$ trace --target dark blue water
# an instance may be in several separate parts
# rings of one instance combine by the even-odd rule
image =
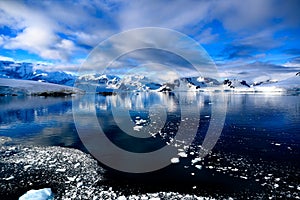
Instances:
[[[82,117],[86,122],[86,132],[94,125],[89,123],[90,113],[95,111],[99,124],[111,142],[125,150],[139,153],[153,151],[163,147],[174,139],[178,130],[185,120],[198,126],[198,131],[193,135],[186,137],[193,137],[191,146],[185,151],[189,156],[180,158],[180,162],[153,173],[149,176],[145,175],[141,181],[140,175],[129,175],[113,170],[108,171],[107,176],[113,179],[119,177],[142,182],[146,180],[158,179],[164,177],[160,184],[166,182],[164,186],[175,185],[173,181],[186,182],[185,191],[193,190],[192,186],[200,184],[202,188],[212,188],[211,190],[221,187],[231,190],[228,182],[239,184],[250,184],[254,191],[265,190],[264,177],[271,173],[274,180],[276,179],[276,172],[283,182],[291,183],[295,186],[292,190],[297,191],[297,187],[299,175],[300,141],[300,96],[272,94],[234,94],[228,93],[224,94],[184,93],[177,94],[157,93],[124,93],[110,96],[90,95],[79,97],[73,102],[71,97],[61,98],[19,97],[0,97],[0,135],[13,139],[5,144],[44,145],[53,145],[78,148],[88,153],[78,134],[74,122],[72,104],[79,106]],[[220,108],[227,107],[225,120],[222,132],[215,146],[205,159],[200,162],[202,170],[195,169],[190,162],[196,157],[192,152],[197,153],[200,146],[203,142],[212,119],[214,107]],[[127,110],[135,128],[153,125],[155,115],[160,116],[154,110],[162,110],[164,114],[155,123],[161,123],[157,131],[154,127],[155,137],[141,138],[126,134],[126,130],[119,127],[124,113],[118,113],[118,120],[114,114],[119,110]],[[213,100],[219,96],[226,97],[226,103]],[[270,167],[271,172],[263,170]],[[187,114],[182,118],[183,110]],[[222,169],[225,167],[232,166],[231,168]],[[259,175],[259,170],[264,171]],[[293,172],[293,176],[288,175]]]

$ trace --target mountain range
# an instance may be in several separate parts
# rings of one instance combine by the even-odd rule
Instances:
[[[9,61],[0,61],[0,78],[16,79],[29,80],[37,81],[42,82],[58,84],[60,85],[73,86],[74,82],[77,77],[75,76],[62,71],[57,71],[51,72],[39,69],[33,69],[36,67],[31,63],[20,63]]]
[[[300,72],[296,73],[296,75],[287,79],[278,82],[273,80],[266,80],[258,82],[248,82],[244,80],[231,79],[233,80],[226,79],[222,81],[207,77],[187,77],[179,78],[169,82],[160,82],[154,81],[143,75],[135,74],[123,76],[110,75],[106,74],[87,74],[82,76],[78,76],[61,71],[49,71],[38,69],[31,63],[18,63],[10,61],[0,61],[0,78],[29,80],[48,83],[52,83],[67,86],[74,86],[87,92],[100,92],[127,91],[156,91],[160,92],[173,91],[213,91],[217,90],[234,91],[243,91],[247,92],[260,91],[274,91],[295,90],[299,91],[300,85]]]

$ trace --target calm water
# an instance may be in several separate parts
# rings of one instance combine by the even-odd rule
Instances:
[[[274,94],[226,94],[182,93],[174,95],[161,93],[126,93],[109,96],[89,95],[81,97],[56,98],[24,97],[0,97],[0,136],[9,137],[13,140],[7,144],[57,145],[77,148],[87,152],[76,130],[72,111],[72,98],[77,98],[73,103],[81,117],[81,121],[86,122],[81,124],[87,133],[94,124],[90,121],[91,113],[95,112],[98,122],[111,142],[124,149],[133,152],[150,152],[161,148],[173,140],[181,125],[187,133],[186,140],[193,142],[187,150],[188,157],[181,158],[179,164],[173,164],[166,168],[154,173],[149,176],[145,175],[141,181],[140,175],[126,175],[110,169],[107,176],[113,179],[125,176],[126,178],[143,182],[164,176],[163,180],[169,185],[171,181],[185,181],[189,183],[183,191],[191,189],[194,184],[202,183],[208,187],[230,181],[240,183],[245,175],[248,180],[255,180],[255,172],[247,172],[236,175],[232,172],[225,173],[221,176],[214,176],[221,170],[215,166],[224,165],[232,165],[235,160],[249,166],[256,165],[265,168],[271,167],[280,168],[287,166],[282,173],[296,173],[294,179],[286,179],[298,185],[300,146],[300,96],[294,96]],[[217,123],[222,120],[217,117],[224,112],[226,113],[223,130],[212,152],[208,156],[208,160],[201,163],[203,170],[198,173],[192,166],[191,162],[203,141],[211,123]],[[143,126],[156,137],[141,138],[134,135],[142,134]],[[189,133],[189,130],[196,126],[200,128],[194,133]],[[125,133],[131,130],[135,130],[131,135]],[[242,179],[232,179],[232,177],[242,176]],[[226,158],[223,163],[222,158]],[[217,177],[216,181],[213,177]]]

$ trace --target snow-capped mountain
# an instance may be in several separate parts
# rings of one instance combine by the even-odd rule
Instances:
[[[207,88],[213,87],[217,87],[220,85],[222,85],[215,79],[214,79],[206,77],[189,77],[187,78],[183,78],[179,79],[179,85],[178,90],[183,90],[181,91],[190,90],[201,90]]]
[[[79,76],[74,85],[74,86],[83,90],[89,93],[90,92],[94,93],[95,92],[111,92],[116,89],[118,89],[118,83],[120,82],[120,78],[118,76],[102,74],[87,74],[85,75]]]
[[[262,84],[256,87],[258,89],[262,88],[266,89],[271,87],[274,88],[279,88],[285,90],[295,90],[299,91],[300,89],[300,72],[299,72],[294,76],[278,82],[276,82],[266,84]]]
[[[59,71],[50,72],[43,70],[38,69],[36,70],[34,69],[34,65],[31,63],[19,63],[8,61],[0,61],[0,78],[17,79],[29,80],[33,80],[43,82],[52,83],[69,86],[73,86],[76,77],[72,75],[65,72]]]
[[[244,80],[235,80],[237,79],[231,80],[228,79],[224,80],[223,84],[227,90],[228,89],[243,88],[250,88],[251,86]]]
[[[89,75],[85,75],[81,76],[76,80],[75,87],[77,87],[88,92],[101,92],[124,91],[144,91],[155,90],[161,87],[162,85],[163,84],[153,82],[148,78],[144,76],[140,75],[128,75],[121,78],[120,77],[115,75],[101,74],[87,74]]]
[[[276,92],[295,91],[299,91],[300,89],[300,72],[299,72],[294,76],[280,81],[268,79],[264,81],[249,83],[247,81],[243,80],[235,80],[237,79],[230,80],[228,79],[224,80],[223,84],[224,90],[236,91],[245,92]]]
[[[209,78],[195,77],[183,78],[177,79],[171,82],[156,82],[147,77],[143,75],[126,75],[121,78],[117,76],[113,75],[90,74],[88,75],[80,76],[76,81],[75,86],[88,92],[101,92],[124,91],[156,91],[160,92],[171,91],[196,91],[203,88],[219,86],[221,84],[217,80]]]
[[[154,82],[150,79],[146,77],[143,75],[126,75],[128,76],[124,76],[117,85],[117,87],[119,90],[132,91],[144,91],[155,90],[161,87],[162,85],[162,83]]]
[[[99,84],[108,84],[106,85],[117,84],[119,82],[120,78],[118,76],[102,74],[87,74],[78,77],[77,82],[85,82]]]
[[[174,91],[208,91],[223,90],[248,92],[263,91],[275,91],[298,90],[300,87],[299,78],[300,80],[300,72],[296,73],[296,76],[290,78],[285,80],[276,81],[276,80],[256,78],[251,81],[232,79],[233,80],[226,79],[221,84],[218,80],[207,77],[184,77],[168,82],[164,82],[156,80],[154,81],[150,78],[144,75],[136,74],[117,76],[118,75],[100,74],[87,74],[78,77],[64,72],[58,71],[50,72],[39,69],[35,69],[34,65],[30,63],[19,63],[8,61],[0,61],[0,78],[13,79],[33,80],[35,81],[59,84],[59,85],[74,86],[79,88],[87,92],[100,92],[127,91],[155,91],[159,92]]]

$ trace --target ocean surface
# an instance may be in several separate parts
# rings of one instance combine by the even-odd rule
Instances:
[[[28,96],[0,97],[0,135],[12,139],[4,145],[18,144],[29,145],[56,146],[73,147],[88,153],[92,151],[101,151],[96,142],[97,134],[92,133],[98,128],[100,134],[104,135],[112,144],[128,152],[141,153],[152,152],[168,146],[176,147],[179,155],[167,160],[167,166],[153,172],[143,173],[130,173],[118,171],[123,166],[110,166],[99,161],[100,165],[107,169],[105,184],[129,193],[140,192],[173,191],[196,194],[234,196],[234,195],[295,198],[300,195],[300,96],[280,94],[263,94],[209,93],[193,92],[171,93],[149,93],[124,93],[108,95],[88,95],[73,97],[49,97],[45,98]],[[108,159],[123,160],[114,153],[110,155],[109,151],[106,155]],[[177,134],[181,134],[180,138],[176,138]],[[199,155],[205,155],[204,159]]]

